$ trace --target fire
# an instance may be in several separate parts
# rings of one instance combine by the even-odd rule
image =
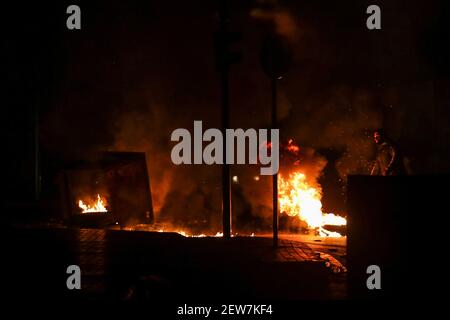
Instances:
[[[179,230],[175,232],[185,237],[203,238],[206,237],[223,237],[223,233],[222,232],[218,232],[214,235],[211,235],[209,236],[205,234],[190,234],[185,231],[181,230]]]
[[[97,200],[91,204],[86,204],[81,200],[78,201],[78,205],[81,210],[82,208],[82,213],[102,212],[109,212],[106,208],[106,200],[103,198],[98,194],[97,195]]]
[[[279,197],[280,211],[284,212],[290,216],[296,216],[303,221],[306,222],[309,228],[318,229],[320,236],[335,237],[340,236],[340,234],[336,232],[331,232],[324,229],[323,226],[328,225],[346,225],[346,219],[331,213],[325,215],[322,211],[321,194],[320,189],[312,186],[307,182],[305,174],[297,171],[290,174],[286,177],[284,177],[279,173]]]
[[[179,234],[183,236],[184,237],[198,238],[213,237],[223,237],[223,233],[222,232],[218,232],[215,234],[203,234],[205,233],[198,234],[194,234],[184,230],[179,229],[175,229],[175,230],[168,228],[170,229],[160,229],[156,231],[160,233],[167,232],[174,232]],[[232,237],[235,235],[231,235]]]
[[[286,147],[288,151],[294,153],[294,154],[298,154],[300,151],[299,145],[298,147],[293,141],[293,139],[289,139],[288,143]]]

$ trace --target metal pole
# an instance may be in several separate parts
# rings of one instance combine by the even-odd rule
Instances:
[[[231,195],[230,170],[229,166],[226,162],[226,143],[223,143],[223,158],[224,162],[222,166],[222,197],[223,201],[222,205],[223,219],[223,237],[227,239],[231,237]],[[220,71],[221,93],[222,121],[222,131],[224,138],[226,135],[226,130],[229,126],[229,66],[226,61],[222,66]],[[219,32],[225,35],[227,31],[228,18],[227,14],[226,1],[221,0],[219,3]],[[224,45],[221,49],[225,49]],[[227,40],[223,39],[221,40],[225,41]],[[226,54],[224,51],[222,54]]]
[[[226,142],[223,145],[223,155],[224,163],[222,166],[222,178],[223,216],[223,238],[231,238],[231,206],[230,173],[230,169],[228,164],[226,164]],[[228,71],[223,71],[221,75],[222,99],[222,130],[224,138],[226,130],[229,126],[229,113],[228,90]]]
[[[39,142],[39,119],[38,108],[36,104],[34,107],[34,122],[34,172],[35,192],[34,197],[37,202],[40,198],[40,169]]]
[[[273,195],[273,245],[275,248],[278,247],[278,173],[273,175],[272,187]],[[277,129],[277,85],[276,80],[277,82],[276,76],[272,76],[272,129]],[[271,147],[273,148],[273,142]],[[270,151],[273,152],[273,149]]]

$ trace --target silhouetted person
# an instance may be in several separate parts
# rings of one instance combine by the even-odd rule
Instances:
[[[406,174],[405,169],[403,163],[403,159],[399,152],[397,147],[388,139],[382,129],[377,129],[374,133],[373,137],[375,142],[377,145],[377,152],[375,162],[370,175],[380,175],[384,176],[393,175]]]

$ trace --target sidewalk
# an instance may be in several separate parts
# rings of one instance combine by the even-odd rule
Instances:
[[[35,283],[31,284],[36,295],[55,298],[72,299],[74,295],[80,300],[119,302],[152,299],[205,299],[216,300],[243,297],[250,299],[276,299],[281,300],[345,298],[344,275],[335,275],[326,267],[323,259],[305,243],[281,239],[277,249],[272,248],[272,239],[257,237],[235,237],[228,240],[221,238],[187,238],[175,233],[168,233],[89,229],[12,229],[9,235],[14,244],[10,248],[13,258],[8,262],[15,289],[19,295],[28,289],[19,286],[30,286],[29,282],[20,280],[21,273],[26,271],[26,267],[36,261],[40,263],[37,269],[44,276],[34,279]],[[78,264],[82,272],[82,289],[79,293],[67,292],[65,285],[66,278],[65,269],[70,264]]]

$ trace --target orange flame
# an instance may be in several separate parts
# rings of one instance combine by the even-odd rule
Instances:
[[[290,216],[296,216],[307,224],[309,228],[318,229],[320,236],[340,236],[340,233],[332,232],[323,229],[323,226],[328,225],[346,225],[346,219],[331,213],[325,215],[322,211],[321,194],[320,189],[309,185],[304,174],[300,172],[294,172],[285,177],[283,177],[280,173],[278,177],[279,183],[279,196],[280,212],[284,212]]]
[[[92,204],[86,204],[81,200],[78,201],[78,205],[81,210],[82,208],[82,213],[102,212],[109,212],[106,208],[106,201],[103,197],[103,200],[98,193],[97,196],[97,200]]]

